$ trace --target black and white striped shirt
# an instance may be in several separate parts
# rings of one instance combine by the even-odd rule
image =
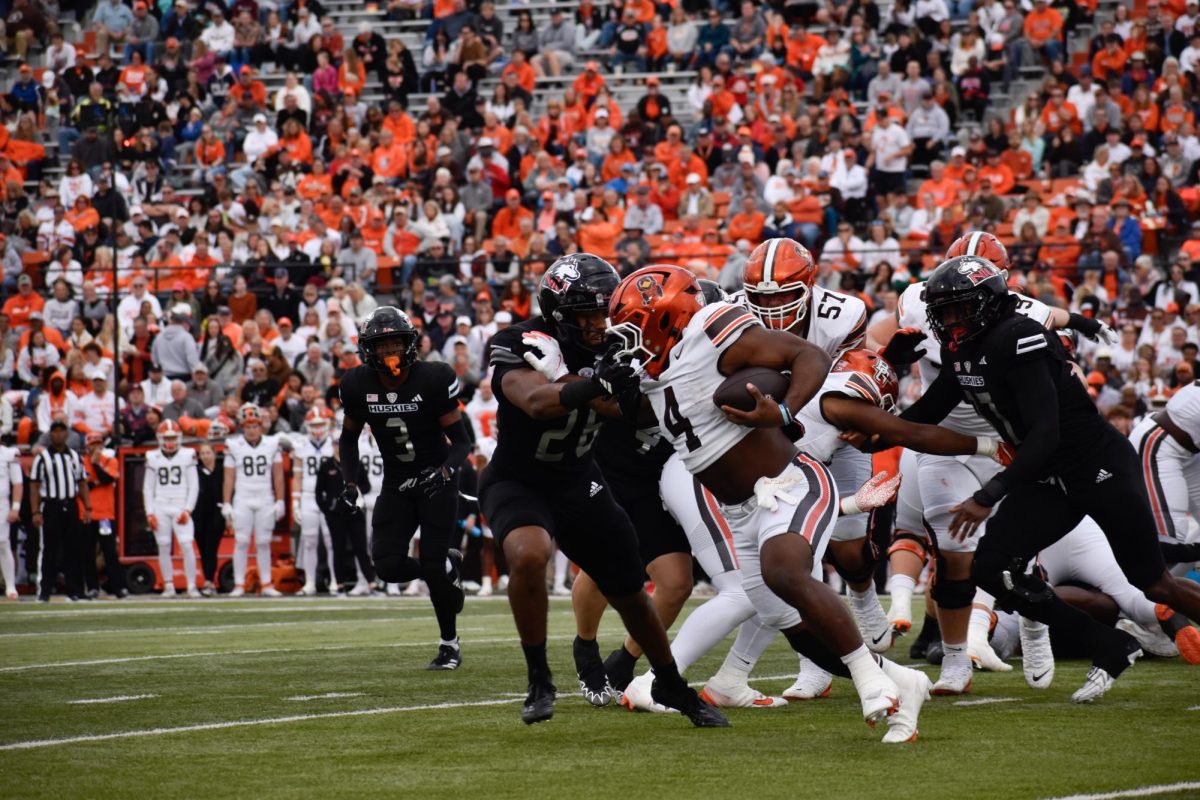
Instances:
[[[39,483],[42,498],[55,501],[72,500],[77,497],[80,482],[85,480],[84,468],[78,453],[66,447],[61,453],[48,448],[35,458],[30,479]]]

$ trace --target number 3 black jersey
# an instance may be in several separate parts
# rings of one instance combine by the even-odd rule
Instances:
[[[431,466],[441,466],[448,456],[448,442],[439,419],[458,408],[459,381],[452,367],[440,362],[417,362],[409,368],[407,380],[397,389],[387,389],[378,373],[365,366],[354,367],[344,375],[339,385],[340,398],[346,414],[353,419],[369,425],[383,457],[385,486],[396,486]]]
[[[540,357],[540,352],[522,342],[523,335],[533,332],[553,336],[543,318],[538,317],[510,327],[495,334],[491,341],[492,388],[497,401],[497,445],[492,462],[496,468],[523,481],[541,481],[559,484],[570,483],[589,469],[592,463],[592,449],[601,422],[591,408],[574,409],[561,418],[540,420],[531,418],[506,396],[503,389],[503,376],[513,369],[530,369],[522,354],[531,350]],[[569,371],[575,375],[594,366],[594,356],[574,348],[564,350]]]

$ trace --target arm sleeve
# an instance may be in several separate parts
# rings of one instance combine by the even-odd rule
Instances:
[[[460,418],[451,425],[443,429],[450,442],[449,452],[445,464],[448,469],[455,472],[463,464],[471,450],[471,441],[466,426],[465,419]]]
[[[988,482],[975,496],[976,501],[986,505],[994,505],[1016,485],[1040,477],[1048,461],[1058,447],[1060,435],[1058,414],[1059,400],[1057,388],[1052,373],[1055,362],[1048,357],[1015,362],[1006,373],[1007,382],[1016,397],[1022,419],[1030,421],[1028,432],[1018,449],[1012,463]]]
[[[359,438],[361,431],[351,431],[348,426],[343,425],[342,431],[339,440],[341,467],[344,480],[348,483],[359,483],[360,462],[359,447]]]
[[[936,424],[941,422],[962,399],[961,391],[954,377],[943,367],[937,378],[918,401],[901,414],[902,418],[909,421],[927,424]]]

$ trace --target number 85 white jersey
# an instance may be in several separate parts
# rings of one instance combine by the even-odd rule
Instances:
[[[707,468],[753,430],[728,421],[713,400],[714,392],[726,378],[718,369],[719,356],[748,328],[762,325],[745,307],[726,303],[714,303],[702,307],[690,320],[676,346],[672,349],[667,367],[657,378],[642,381],[642,390],[647,395],[664,435],[668,437],[690,473],[694,474]]]
[[[240,435],[227,441],[224,464],[235,471],[235,500],[270,503],[275,501],[272,474],[274,465],[283,463],[278,437],[271,435],[264,435],[257,445],[251,445]]]

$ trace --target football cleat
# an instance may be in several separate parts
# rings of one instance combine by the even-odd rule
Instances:
[[[1002,660],[995,651],[988,640],[981,635],[981,632],[968,631],[967,651],[975,669],[1000,672],[1012,671],[1013,667]]]
[[[237,586],[229,593],[228,597],[235,598],[244,597],[246,593],[244,587]]]
[[[972,687],[972,673],[968,670],[955,670],[948,672],[944,669],[937,682],[932,685],[932,695],[943,696],[963,695],[969,693]]]
[[[1055,661],[1051,646],[1049,629],[1047,625],[1022,617],[1020,621],[1020,632],[1023,660],[1023,670],[1026,682],[1031,688],[1040,689],[1049,688],[1053,680],[1055,669]]]
[[[1144,627],[1129,619],[1121,619],[1116,624],[1116,628],[1130,635],[1136,640],[1143,651],[1152,656],[1163,658],[1172,658],[1180,655],[1181,653],[1175,642],[1160,629],[1156,631]],[[1181,638],[1182,630],[1176,637]]]
[[[719,682],[714,676],[706,685],[700,693],[700,698],[710,705],[720,708],[778,708],[787,706],[787,700],[782,697],[768,696],[744,683],[740,684]]]
[[[521,711],[521,718],[525,724],[530,725],[546,721],[552,718],[556,693],[554,685],[548,682],[530,683],[528,693]]]
[[[631,711],[643,711],[655,713],[678,713],[674,710],[654,701],[652,695],[654,676],[651,670],[630,682],[622,693],[619,703]]]
[[[455,613],[462,613],[465,603],[465,593],[462,582],[462,569],[463,555],[461,551],[457,549],[449,549],[447,557],[450,564],[448,575],[452,586],[456,592],[455,609]]]
[[[14,589],[8,589],[6,593],[6,598],[10,601],[15,601],[19,599],[19,593]]]
[[[604,707],[613,702],[617,694],[611,685],[605,670],[604,662],[600,659],[598,645],[594,640],[588,642],[576,636],[573,647],[573,655],[581,693],[590,704],[596,707]]]
[[[194,587],[190,587],[187,591],[188,598],[194,599],[198,599],[204,597],[200,590]]]
[[[891,648],[894,636],[893,626],[877,600],[864,608],[860,608],[854,603],[850,603],[856,624],[860,631],[865,645],[873,652],[882,653]]]
[[[306,584],[301,588],[300,594],[307,597],[315,596],[317,594],[317,590],[315,584]]]
[[[603,668],[609,683],[615,694],[619,694],[634,678],[633,671],[636,665],[636,660],[631,662],[624,654],[624,647],[619,647],[611,653],[603,662]]]
[[[348,596],[355,597],[368,597],[372,594],[372,590],[369,584],[365,582],[357,583],[347,592]]]
[[[927,676],[916,670],[907,668],[885,661],[883,666],[889,677],[893,679],[900,692],[898,709],[888,717],[888,731],[882,738],[882,743],[902,743],[915,742],[919,736],[917,726],[919,714],[924,702],[929,698],[933,686]]]
[[[927,643],[924,657],[927,663],[936,666],[940,666],[944,658],[944,651],[942,642],[940,640]]]
[[[784,699],[801,701],[828,697],[831,693],[832,679],[832,674],[822,669],[809,659],[800,655],[800,670],[797,678],[793,685],[784,690],[782,695]]]
[[[865,681],[861,686],[856,686],[860,696],[864,719],[869,726],[873,727],[880,721],[894,714],[899,711],[901,692],[895,681],[881,670]]]
[[[1195,665],[1200,664],[1200,630],[1190,625],[1181,629],[1176,635],[1174,643],[1183,659],[1189,664]]]
[[[1089,670],[1083,686],[1072,695],[1072,702],[1079,704],[1092,702],[1103,696],[1115,683],[1115,679],[1103,668],[1093,666]]]
[[[452,671],[457,669],[462,663],[461,649],[450,645],[440,644],[438,650],[436,657],[427,665],[426,670],[431,671]]]
[[[402,592],[399,583],[386,583],[386,595],[389,597],[398,597],[402,596]]]
[[[690,686],[680,680],[679,687],[668,687],[656,679],[652,682],[651,695],[654,702],[678,711],[689,719],[696,728],[721,728],[730,726],[728,719],[716,708],[704,702]]]
[[[161,594],[161,598],[166,599],[173,599],[177,597],[177,593],[173,585],[169,584],[164,587],[164,588]]]
[[[283,593],[273,587],[273,585],[266,585],[261,590],[261,596],[274,598],[277,597],[284,597]]]

